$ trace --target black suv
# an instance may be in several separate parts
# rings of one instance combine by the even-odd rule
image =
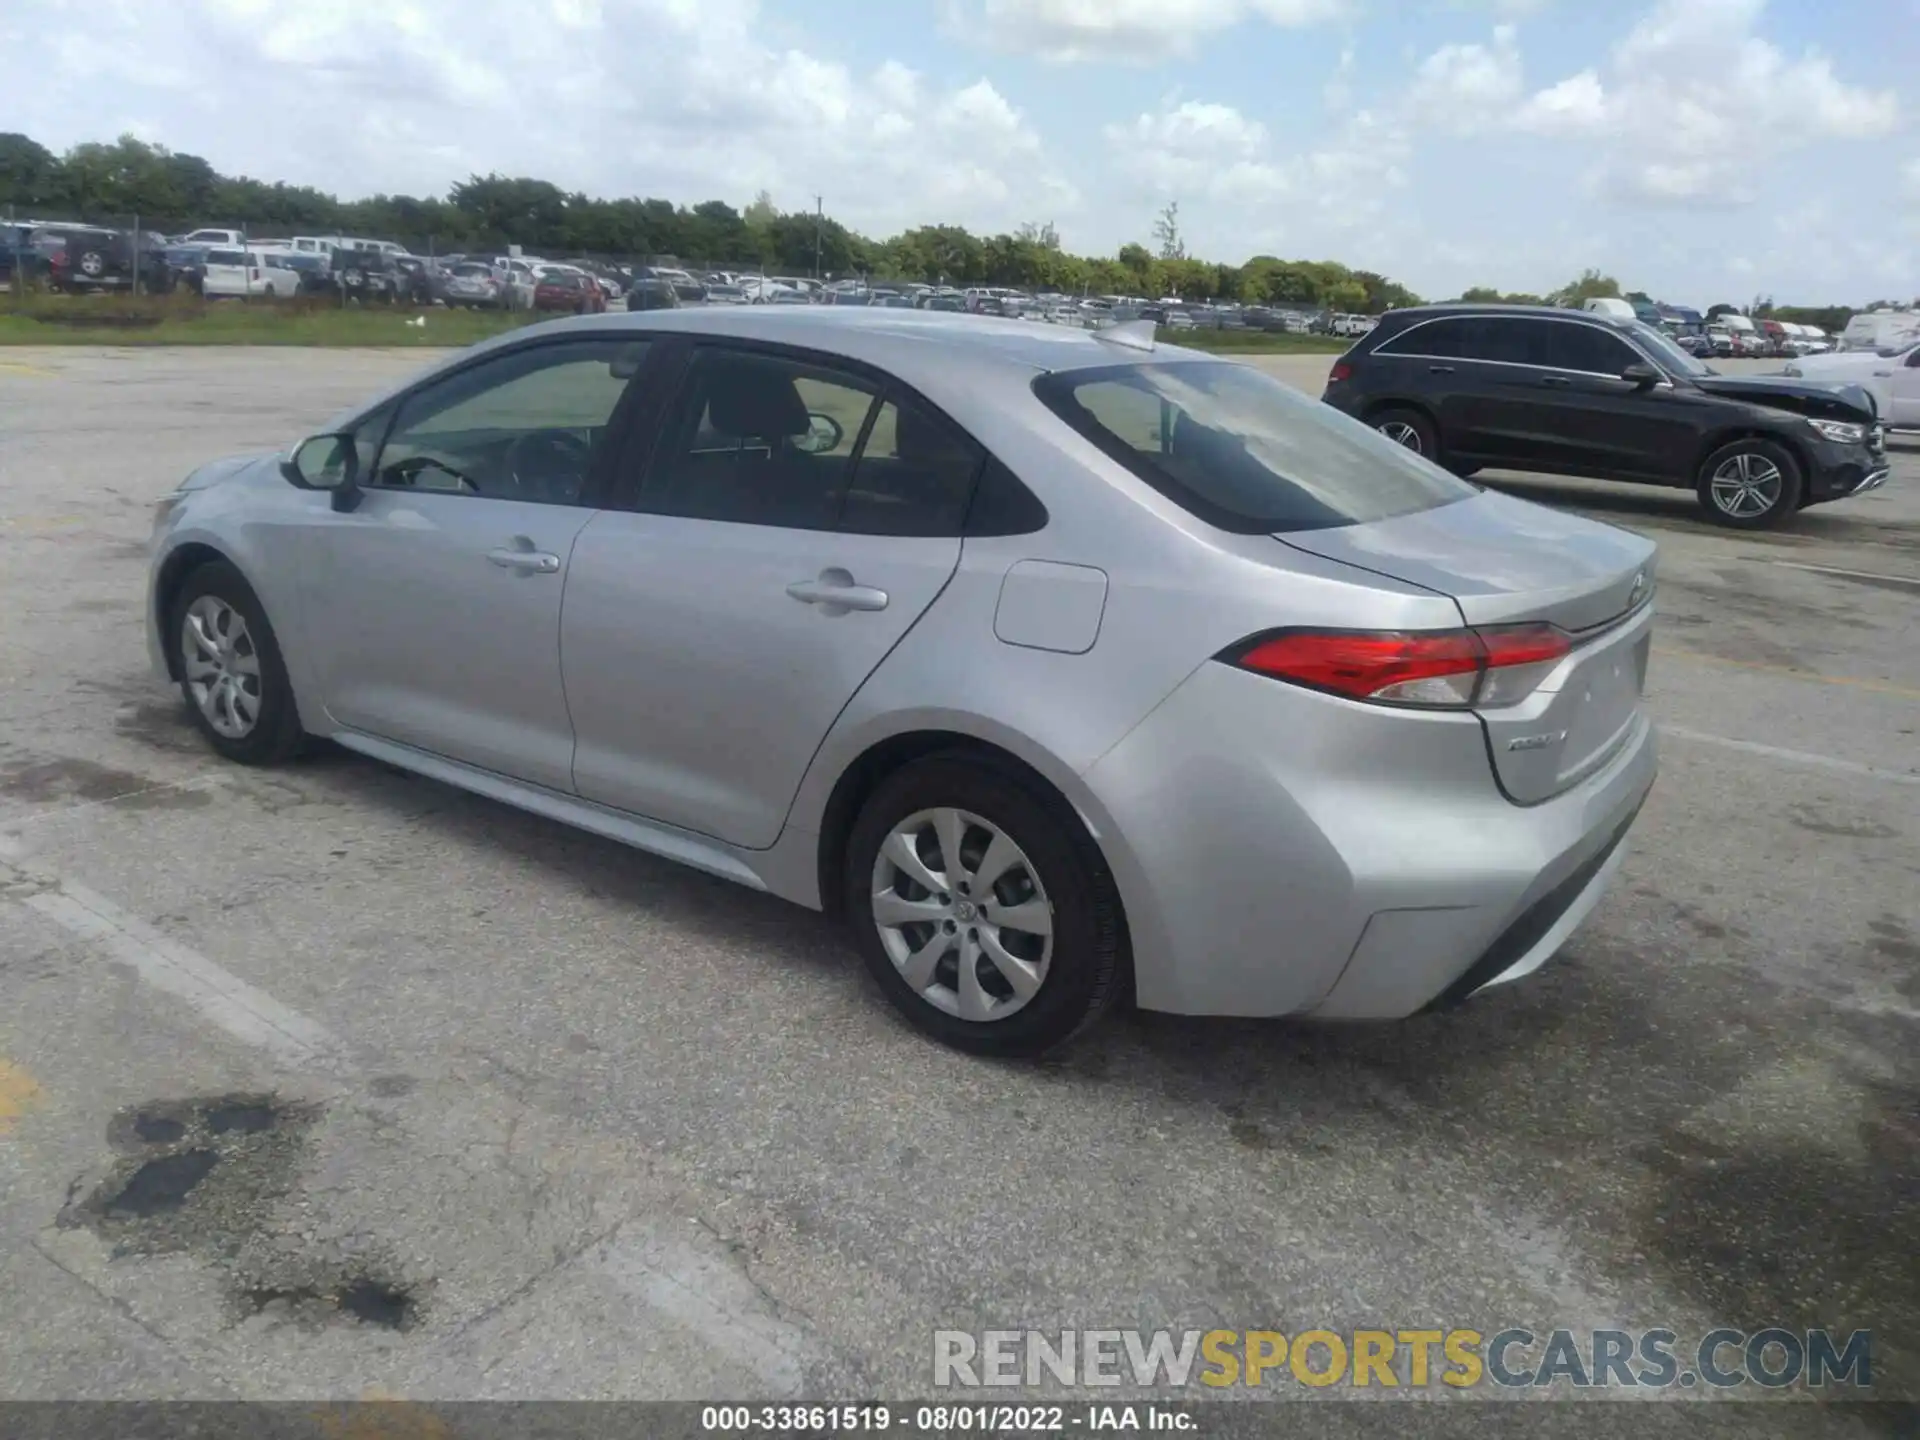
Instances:
[[[1878,488],[1889,474],[1882,428],[1871,395],[1861,387],[1758,375],[1721,375],[1645,323],[1547,307],[1448,305],[1390,311],[1333,366],[1323,399],[1463,476],[1488,467],[1693,488],[1715,521],[1741,528],[1772,527],[1802,507]]]

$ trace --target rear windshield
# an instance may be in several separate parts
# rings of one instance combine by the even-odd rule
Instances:
[[[1474,495],[1476,489],[1377,432],[1250,366],[1229,362],[1176,362],[1109,366],[1044,375],[1034,382],[1035,393],[1054,413],[1145,482],[1209,524],[1238,533],[1305,531],[1376,521],[1430,509]]]

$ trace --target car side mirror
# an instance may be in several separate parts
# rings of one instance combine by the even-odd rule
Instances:
[[[1642,390],[1651,388],[1658,384],[1662,378],[1660,370],[1651,365],[1643,362],[1630,365],[1622,371],[1621,378]]]
[[[352,434],[328,434],[310,437],[300,442],[281,462],[281,473],[289,483],[300,489],[329,492],[333,499],[333,508],[338,511],[351,511],[359,501],[357,449]]]

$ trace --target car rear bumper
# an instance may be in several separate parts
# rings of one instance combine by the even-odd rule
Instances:
[[[1652,727],[1642,714],[1603,767],[1547,802],[1520,807],[1504,798],[1494,780],[1483,727],[1473,715],[1393,710],[1340,700],[1209,663],[1083,777],[1103,814],[1095,827],[1121,888],[1133,943],[1137,1000],[1143,1008],[1193,1014],[1391,1019],[1528,972],[1548,959],[1598,901],[1619,861],[1622,840],[1653,782],[1658,760]]]

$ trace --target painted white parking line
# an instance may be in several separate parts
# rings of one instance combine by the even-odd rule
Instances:
[[[1858,570],[1841,567],[1778,560],[1774,560],[1775,565],[1810,573],[1829,575],[1907,587],[1920,591],[1920,578],[1915,577]]]
[[[16,839],[0,835],[0,871],[24,905],[74,935],[96,944],[107,957],[129,969],[146,984],[186,1002],[213,1024],[239,1040],[262,1049],[290,1069],[337,1071],[346,1066],[346,1045],[323,1026],[289,1008],[191,948],[169,938],[86,887],[36,866]]]
[[[1892,770],[1830,756],[1706,733],[1679,726],[1660,724],[1658,730],[1661,737],[1726,748],[1791,763],[1839,771],[1884,783],[1920,786],[1920,774]]]

